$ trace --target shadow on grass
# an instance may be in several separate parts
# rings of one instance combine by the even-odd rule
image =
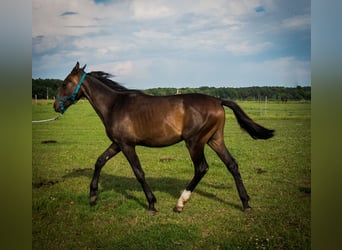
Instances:
[[[134,176],[130,177],[113,175],[102,172],[100,178],[99,183],[101,183],[102,190],[99,192],[99,196],[101,192],[114,190],[117,192],[122,193],[127,199],[134,200],[143,207],[147,208],[147,203],[142,203],[140,199],[132,195],[132,191],[143,191],[139,183]],[[168,177],[147,177],[146,179],[150,186],[153,192],[158,191],[162,192],[167,193],[174,197],[176,202],[179,197],[181,192],[191,180],[180,179]],[[203,187],[207,187],[211,189],[232,189],[232,186],[228,185],[218,185],[210,184],[206,183],[202,180],[197,188],[193,191],[202,196],[207,198],[224,204],[231,207],[241,210],[242,208],[240,205],[233,203],[228,202],[218,197],[214,194],[203,190]],[[82,177],[89,177],[89,184],[93,174],[93,169],[87,168],[82,169],[78,168],[67,174],[63,176],[63,179]]]

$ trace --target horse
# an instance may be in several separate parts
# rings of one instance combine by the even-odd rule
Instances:
[[[209,168],[204,153],[204,148],[207,143],[217,154],[233,177],[244,211],[250,211],[249,198],[240,174],[238,164],[226,147],[224,142],[225,106],[232,110],[241,128],[247,132],[253,139],[270,139],[274,134],[274,130],[265,128],[252,120],[235,102],[201,94],[183,94],[168,96],[154,96],[146,94],[142,91],[129,89],[110,79],[111,75],[101,71],[85,72],[86,64],[81,68],[78,61],[58,90],[54,105],[54,110],[62,114],[73,104],[81,98],[87,98],[104,125],[106,133],[112,144],[97,158],[90,186],[90,195],[89,201],[90,205],[95,205],[97,198],[98,184],[101,170],[109,159],[122,152],[128,161],[145,194],[148,204],[148,212],[154,215],[157,211],[155,205],[157,200],[145,179],[145,175],[136,152],[136,145],[151,147],[165,147],[184,141],[189,152],[194,166],[194,176],[179,197],[174,208],[174,212],[183,212],[184,204],[189,200],[192,193]]]

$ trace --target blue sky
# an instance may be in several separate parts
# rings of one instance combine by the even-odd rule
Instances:
[[[77,61],[87,65],[87,71],[100,70],[116,75],[115,80],[125,84],[129,88],[143,89],[157,87],[192,87],[205,86],[228,87],[255,86],[286,86],[293,87],[299,85],[306,86],[311,84],[311,13],[309,0],[286,1],[276,0],[211,0],[207,1],[165,0],[33,0],[32,5],[32,78],[53,78],[64,79]]]

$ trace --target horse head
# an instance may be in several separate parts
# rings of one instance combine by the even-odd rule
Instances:
[[[84,65],[81,69],[78,61],[75,66],[67,77],[66,77],[58,91],[55,99],[54,106],[55,111],[63,114],[69,106],[73,104],[82,97],[82,95],[81,86],[86,75],[85,69],[86,65]]]

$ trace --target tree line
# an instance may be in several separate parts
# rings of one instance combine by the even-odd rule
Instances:
[[[145,93],[153,95],[169,95],[191,93],[200,93],[222,98],[224,99],[241,100],[246,100],[259,101],[263,100],[267,97],[268,100],[274,100],[283,101],[292,100],[296,101],[307,100],[311,100],[311,86],[281,87],[271,87],[267,86],[263,87],[241,87],[237,88],[227,87],[213,87],[203,86],[196,88],[153,88],[144,90]],[[57,93],[58,88],[62,85],[62,80],[56,79],[43,79],[39,78],[37,79],[32,79],[32,98],[43,99],[52,99]]]
[[[62,80],[54,79],[43,79],[40,78],[36,79],[32,79],[32,98],[43,99],[53,99],[53,97],[57,95],[57,91],[58,89],[61,85],[63,81]]]

